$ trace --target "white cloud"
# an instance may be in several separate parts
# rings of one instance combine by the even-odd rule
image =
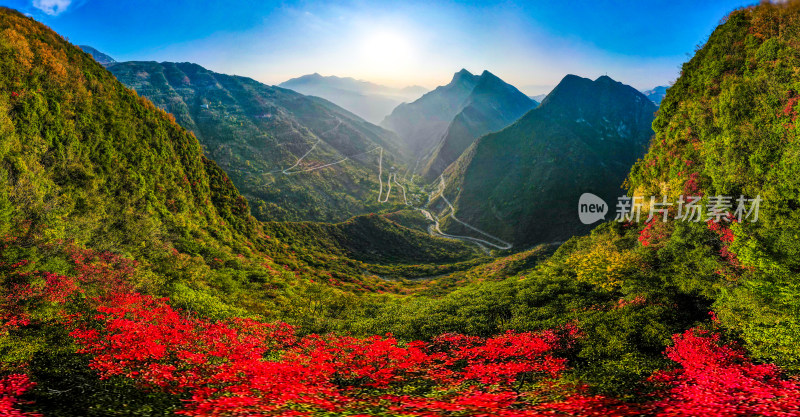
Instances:
[[[33,0],[33,6],[36,8],[41,10],[48,15],[55,16],[65,11],[69,7],[73,0]]]

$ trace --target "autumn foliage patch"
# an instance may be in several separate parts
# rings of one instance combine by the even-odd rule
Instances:
[[[132,380],[141,390],[169,394],[182,399],[181,416],[311,416],[315,415],[406,416],[755,416],[800,416],[800,382],[785,377],[775,365],[753,363],[735,343],[723,343],[719,335],[701,329],[674,336],[674,344],[664,354],[676,364],[675,369],[659,371],[649,379],[655,390],[641,396],[652,399],[632,404],[598,394],[569,376],[571,351],[582,342],[582,331],[574,324],[539,332],[506,332],[488,338],[446,333],[427,341],[402,342],[390,334],[361,337],[333,334],[300,336],[297,328],[284,323],[267,323],[247,318],[210,320],[171,306],[168,299],[135,293],[124,282],[136,267],[119,256],[69,248],[75,277],[37,271],[26,261],[2,265],[6,279],[3,323],[6,330],[42,323],[41,307],[85,303],[78,313],[48,315],[50,324],[64,326],[99,378]],[[15,373],[0,379],[0,416],[37,416],[20,410],[32,405],[22,398],[34,385],[25,374]],[[91,289],[99,295],[85,296]]]

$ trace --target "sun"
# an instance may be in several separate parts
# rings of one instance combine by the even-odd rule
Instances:
[[[413,57],[413,46],[409,38],[401,33],[387,30],[381,30],[365,34],[361,40],[360,56],[363,69],[371,72],[388,73],[393,73],[406,68],[410,65]]]

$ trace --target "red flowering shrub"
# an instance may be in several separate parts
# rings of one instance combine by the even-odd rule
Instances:
[[[735,278],[737,270],[741,270],[742,266],[736,254],[729,250],[729,245],[734,242],[735,238],[734,232],[730,228],[729,224],[721,222],[715,222],[711,219],[707,223],[708,228],[719,236],[721,244],[719,253],[721,257],[727,261],[728,266],[716,272],[719,274]],[[729,215],[729,222],[736,222],[732,215]]]
[[[785,378],[776,366],[752,363],[735,344],[721,344],[719,336],[695,329],[674,337],[675,344],[665,352],[680,367],[654,374],[651,381],[661,388],[653,401],[634,405],[589,392],[588,388],[558,380],[567,368],[566,354],[581,334],[576,325],[540,332],[509,332],[487,338],[444,333],[429,342],[402,342],[389,335],[361,338],[343,335],[297,335],[294,327],[283,323],[270,324],[242,318],[214,322],[171,307],[166,300],[131,292],[129,280],[137,264],[112,254],[70,249],[76,272],[75,278],[33,270],[27,261],[0,264],[2,275],[2,317],[6,330],[45,317],[39,310],[59,309],[85,286],[100,293],[84,306],[92,312],[71,316],[72,320],[53,320],[49,323],[67,324],[82,354],[91,355],[90,365],[103,378],[128,378],[142,389],[178,395],[186,401],[177,414],[191,416],[312,416],[321,414],[431,416],[701,416],[800,416],[800,382]],[[34,385],[25,375],[17,374],[0,379],[0,416],[37,416],[19,411],[20,396]],[[620,300],[612,309],[647,303],[643,296]],[[708,224],[728,244],[734,237],[724,225]]]
[[[703,192],[700,192],[699,181],[699,173],[695,172],[689,174],[687,181],[684,183],[683,194],[687,196],[702,196]]]
[[[135,261],[107,251],[103,252],[97,252],[72,245],[67,247],[68,254],[73,262],[77,280],[83,284],[91,285],[97,288],[100,294],[132,292],[131,278],[134,274],[138,265]]]

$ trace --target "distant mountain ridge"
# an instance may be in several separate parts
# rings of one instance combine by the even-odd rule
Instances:
[[[667,90],[670,86],[658,86],[650,90],[642,91],[643,94],[657,105],[660,105],[666,94]]]
[[[378,176],[381,161],[387,169],[397,164],[394,160],[396,137],[393,133],[374,125],[322,98],[306,96],[288,89],[268,86],[248,78],[215,73],[195,64],[188,63],[124,62],[109,65],[108,69],[122,82],[175,116],[177,122],[195,134],[209,156],[223,168],[240,191],[250,202],[254,216],[261,220],[288,221],[306,220],[325,221],[343,221],[355,215],[377,211],[381,207],[378,198],[380,187]]]
[[[77,45],[80,49],[89,54],[99,63],[104,66],[108,66],[110,64],[118,62],[113,58],[106,54],[90,46],[86,45]]]
[[[318,73],[314,73],[291,79],[278,85],[281,87],[291,89],[300,93],[324,98],[354,113],[372,123],[378,123],[398,105],[403,102],[414,101],[428,90],[419,86],[410,86],[402,88],[394,88],[356,79],[349,77],[323,76]]]
[[[589,192],[597,195],[613,205],[622,192],[620,187],[631,165],[643,155],[652,133],[651,124],[657,107],[641,93],[606,76],[601,77],[594,81],[568,74],[538,107],[501,131],[481,137],[443,174],[445,196],[454,206],[459,220],[488,233],[518,245],[560,241],[592,229],[578,221],[576,206],[581,193]],[[474,233],[449,218],[442,223],[449,233]],[[435,203],[441,215],[447,215],[447,205],[443,201]]]
[[[537,106],[537,102],[531,99],[511,85],[506,83],[496,76],[488,71],[484,71],[479,78],[476,85],[466,100],[464,108],[458,113],[448,127],[439,144],[421,172],[428,180],[434,180],[469,147],[475,139],[483,135],[503,128],[516,120],[528,111]]]

